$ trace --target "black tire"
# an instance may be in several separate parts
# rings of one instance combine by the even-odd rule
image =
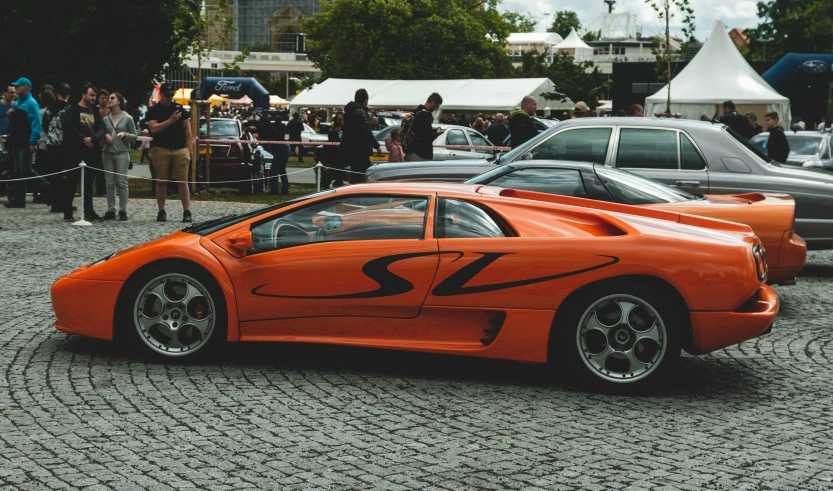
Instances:
[[[224,344],[227,338],[227,310],[224,297],[220,288],[213,276],[194,264],[180,261],[162,261],[143,269],[128,280],[120,294],[115,315],[115,340],[131,351],[149,356],[163,362],[190,361],[201,361],[215,353],[218,347]],[[141,334],[137,314],[140,296],[146,289],[148,284],[164,277],[172,277],[177,275],[193,279],[205,292],[210,299],[208,310],[205,318],[213,322],[210,331],[198,341],[199,344],[192,349],[178,353],[163,353],[160,349],[152,348],[148,343],[154,341],[147,335]],[[192,314],[187,305],[180,309],[182,316],[181,327],[186,328],[190,322],[196,323],[196,319],[189,320],[187,316]],[[189,330],[182,330],[188,335]]]
[[[591,286],[568,299],[557,314],[550,339],[549,353],[552,365],[571,378],[577,378],[581,384],[601,389],[628,392],[661,387],[669,380],[677,365],[685,334],[689,332],[689,312],[684,303],[672,294],[666,293],[651,285],[633,281],[611,281]],[[633,330],[631,324],[637,324],[641,330],[655,316],[654,323],[644,331]],[[622,312],[631,301],[637,304],[626,317]],[[601,312],[604,320],[597,324],[602,329],[594,329],[592,315],[596,320]],[[646,336],[655,332],[658,343]],[[643,359],[646,363],[639,362],[638,358]],[[605,355],[610,349],[615,351]],[[609,322],[612,327],[604,326]]]

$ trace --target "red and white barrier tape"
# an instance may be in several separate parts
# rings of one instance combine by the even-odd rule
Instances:
[[[277,145],[281,144],[309,146],[339,146],[340,142],[321,142],[313,141],[309,142],[285,140],[245,140],[246,144],[258,144]],[[434,148],[459,149],[510,151],[512,147],[473,145],[433,145]],[[199,143],[215,143],[224,144],[239,143],[244,140],[211,139],[199,139]],[[152,141],[152,137],[147,137],[141,136],[137,138],[140,141]]]

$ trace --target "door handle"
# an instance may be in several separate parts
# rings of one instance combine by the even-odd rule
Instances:
[[[456,153],[452,152],[451,153],[450,151],[449,156],[452,156],[450,157],[456,156]]]
[[[699,187],[700,185],[700,181],[676,181],[675,185],[680,186]]]

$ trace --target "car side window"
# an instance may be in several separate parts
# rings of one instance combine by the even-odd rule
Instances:
[[[464,134],[462,130],[448,130],[447,133],[446,140],[448,145],[470,145]]]
[[[684,170],[704,170],[706,165],[701,156],[689,138],[684,133],[679,133],[680,143],[680,150],[681,168]]]
[[[493,147],[492,143],[478,133],[472,130],[469,135],[472,145],[477,146],[484,146]],[[480,149],[475,151],[482,153],[493,153],[493,151],[489,150]]]
[[[545,168],[528,168],[526,169],[519,169],[491,181],[489,185],[493,186],[575,197],[585,197],[586,195],[580,172],[573,169]]]
[[[504,227],[500,226],[484,209],[466,201],[441,197],[438,202],[435,236],[439,239],[446,238],[491,238],[508,236]]]
[[[677,132],[665,130],[644,129],[622,128],[620,133],[616,163],[617,168],[641,168],[675,170],[679,169],[677,150]]]
[[[426,217],[430,198],[418,196],[377,195],[369,196],[353,195],[337,199],[327,200],[271,218],[252,227],[252,231],[255,253],[320,242],[339,241],[410,239],[418,240],[423,238]]]
[[[601,164],[605,162],[612,128],[582,128],[564,131],[553,136],[531,150],[528,154],[535,160],[563,160],[586,161]]]

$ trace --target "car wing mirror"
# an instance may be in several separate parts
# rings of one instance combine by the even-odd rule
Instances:
[[[247,252],[254,249],[253,236],[251,231],[246,231],[228,238],[226,241],[228,248],[241,256],[245,256]]]

